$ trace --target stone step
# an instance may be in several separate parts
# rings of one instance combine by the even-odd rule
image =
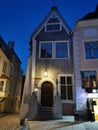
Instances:
[[[49,120],[54,119],[53,112],[53,108],[51,107],[39,107],[38,110],[37,117],[36,115],[36,120]]]

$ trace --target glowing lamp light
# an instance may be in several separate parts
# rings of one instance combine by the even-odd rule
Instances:
[[[47,68],[45,68],[44,75],[44,77],[48,77],[48,73]]]
[[[95,93],[96,93],[96,89],[93,89],[92,92]]]
[[[34,88],[34,92],[37,92],[38,90],[38,88]]]

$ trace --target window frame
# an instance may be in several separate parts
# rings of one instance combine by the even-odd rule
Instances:
[[[67,41],[56,41],[55,44],[55,59],[69,59],[69,42]],[[67,45],[67,57],[63,57],[57,58],[56,55],[56,44],[58,44],[59,43],[66,43]]]
[[[96,88],[95,89],[97,88],[97,71],[95,70],[82,70],[80,71],[81,79],[82,88],[86,89],[87,88],[94,88],[92,89]],[[88,79],[87,83],[88,81],[89,83],[89,87],[83,85],[84,83],[83,82],[82,73],[84,72],[88,73],[88,77],[87,75]],[[89,73],[91,72],[95,72],[95,75],[96,87],[92,86],[91,87],[90,74]],[[93,83],[92,82],[92,84],[93,84]]]
[[[8,62],[4,61],[2,71],[4,73],[6,73],[7,67],[7,63]]]
[[[53,57],[53,45],[52,48],[52,57],[48,58],[49,57],[42,58],[41,55],[41,44],[47,43],[45,44],[50,43],[51,43],[52,46],[52,42],[50,41],[40,41],[39,46],[39,59],[52,59]]]
[[[63,40],[65,41],[40,41],[39,44],[39,59],[69,59],[70,58],[69,49],[69,41],[67,40]],[[52,45],[52,57],[50,58],[41,58],[41,44],[44,43],[51,43]],[[64,58],[60,57],[62,58],[57,58],[56,55],[56,43],[66,43],[67,45],[67,57]]]
[[[74,92],[73,91],[74,91],[73,87],[74,87],[73,74],[59,74],[58,77],[58,85],[60,96],[61,94],[61,86],[60,79],[61,77],[65,77],[67,79],[69,77],[73,78],[72,79],[72,84],[69,85],[72,86],[72,95],[72,99],[68,99],[68,88],[69,84],[66,83],[64,84],[67,84],[66,91],[66,98],[64,99],[60,99],[63,101],[74,101]]]
[[[60,22],[56,23],[46,23],[45,26],[45,32],[57,32],[62,31],[62,27]],[[47,26],[50,25],[50,26],[53,25],[51,26],[55,25],[59,25],[59,29],[54,29],[54,28],[50,30],[47,29]]]
[[[98,58],[94,58],[93,55],[94,57],[94,50],[93,52],[94,48],[95,47],[91,47],[91,43],[92,44],[97,42],[98,43],[98,40],[88,40],[84,41],[84,45],[83,43],[84,47],[84,55],[86,60],[94,60],[98,59]],[[87,59],[86,50],[90,50],[90,55],[91,55],[89,59],[88,57]],[[86,49],[85,46],[85,44],[90,44],[90,49]],[[97,46],[98,49],[98,44]]]
[[[4,86],[5,82],[2,80],[0,80],[0,82],[2,82],[3,82],[3,85],[1,87],[1,83],[0,84],[0,90],[1,92],[4,91]],[[2,87],[2,91],[1,88]]]

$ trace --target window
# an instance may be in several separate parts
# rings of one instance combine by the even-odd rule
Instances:
[[[40,58],[53,58],[51,59],[59,58],[57,59],[62,58],[68,58],[69,57],[69,53],[67,52],[69,52],[69,48],[67,40],[66,42],[64,41],[59,42],[53,41],[51,42],[41,42],[40,46],[39,55],[40,53]]]
[[[73,92],[72,89],[73,91],[72,86],[73,88],[72,83],[72,76],[60,76],[60,83],[61,95],[61,99],[70,100],[74,99],[73,98]]]
[[[85,49],[85,55],[86,59],[97,59],[98,57],[98,41],[94,42],[86,42],[84,43]]]
[[[2,71],[5,73],[6,73],[7,65],[7,64],[4,60],[3,69]]]
[[[41,56],[39,57],[44,58],[52,58],[52,43],[41,43]]]
[[[3,91],[4,81],[0,81],[0,91]]]
[[[62,28],[61,23],[57,15],[56,14],[52,14],[52,15],[47,22],[45,27],[45,31],[49,32],[52,31],[52,32],[55,31],[61,31]]]
[[[82,86],[84,88],[96,88],[96,71],[85,71],[81,72]]]
[[[56,58],[68,58],[68,47],[67,43],[56,43]]]
[[[47,24],[46,27],[46,31],[60,31],[60,24],[58,23],[56,24]]]

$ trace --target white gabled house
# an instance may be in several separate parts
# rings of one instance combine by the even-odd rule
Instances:
[[[48,14],[35,31],[32,33],[30,41],[30,56],[29,56],[25,82],[23,96],[20,113],[21,119],[25,117],[26,116],[30,119],[41,119],[62,118],[62,115],[74,115],[75,107],[75,93],[74,84],[73,65],[73,61],[72,40],[72,32],[70,28],[59,12],[56,6],[53,6]],[[49,113],[51,113],[50,115],[49,117]]]

